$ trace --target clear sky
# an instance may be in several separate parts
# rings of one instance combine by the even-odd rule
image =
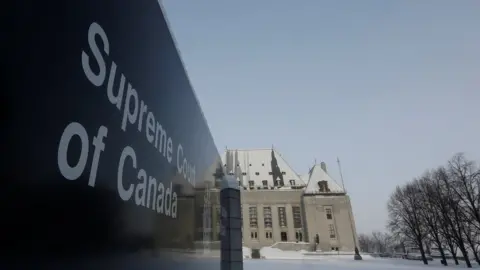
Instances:
[[[469,158],[480,161],[480,0],[400,0],[396,1],[374,0],[300,0],[296,1],[276,0],[244,0],[240,1],[218,0],[164,0],[164,6],[185,65],[219,149],[234,148],[277,148],[297,172],[304,173],[315,161],[325,161],[332,176],[338,180],[337,156],[341,159],[346,187],[352,198],[358,232],[384,230],[387,216],[386,201],[394,187],[421,174],[424,170],[445,163],[455,152],[466,152]]]

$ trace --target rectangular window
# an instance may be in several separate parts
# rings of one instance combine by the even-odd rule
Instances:
[[[256,206],[253,206],[249,207],[249,214],[250,228],[258,228],[258,223],[257,208]]]
[[[303,241],[303,236],[302,231],[297,231],[296,234],[296,240],[299,241]]]
[[[251,239],[257,239],[258,237],[257,232],[251,232]]]
[[[266,180],[262,180],[263,189],[264,187],[265,189],[268,188],[268,181]]]
[[[281,232],[281,241],[284,242],[288,241],[288,237],[287,232]]]
[[[280,227],[287,227],[287,223],[285,207],[278,207],[279,223]]]
[[[272,228],[272,216],[271,207],[265,207],[263,208],[264,222],[264,227],[267,228]]]
[[[265,233],[266,239],[272,239],[272,232],[269,231]]]
[[[249,181],[249,187],[252,188],[254,187],[254,181]]]
[[[326,208],[326,216],[328,220],[332,220],[332,209],[330,208]]]
[[[302,228],[302,221],[301,214],[301,210],[299,206],[292,206],[293,217],[294,223],[294,228]]]
[[[335,229],[333,224],[329,224],[329,231],[330,237],[331,239],[335,239],[336,238]]]

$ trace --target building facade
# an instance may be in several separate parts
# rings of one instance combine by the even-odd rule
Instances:
[[[226,173],[236,178],[241,188],[243,227],[243,245],[252,248],[259,248],[267,246],[274,246],[284,242],[284,247],[288,247],[288,243],[304,243],[304,245],[312,247],[316,246],[317,250],[328,251],[353,251],[358,244],[350,199],[344,189],[330,177],[325,163],[316,164],[304,175],[299,175],[275,149],[233,150],[227,149],[223,155],[222,160]],[[214,232],[218,228],[212,228]]]

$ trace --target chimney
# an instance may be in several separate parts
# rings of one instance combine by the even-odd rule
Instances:
[[[326,163],[325,162],[321,162],[320,165],[323,171],[324,170],[326,172],[327,172]]]

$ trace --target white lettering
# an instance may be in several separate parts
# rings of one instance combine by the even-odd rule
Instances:
[[[80,124],[76,122],[71,122],[65,129],[61,137],[58,147],[57,158],[57,162],[59,169],[61,173],[66,179],[71,180],[75,180],[79,178],[82,174],[85,168],[87,162],[89,149],[89,140],[87,132],[84,127]],[[69,166],[67,158],[67,154],[72,137],[76,135],[79,137],[81,142],[81,150],[79,160],[75,166]]]
[[[156,207],[157,213],[163,214],[164,212],[164,202],[165,190],[164,186],[162,182],[161,181],[158,185],[157,195],[158,193],[157,202],[157,209]]]
[[[183,148],[181,144],[178,144],[177,151],[177,170],[178,174],[182,174],[184,178],[185,179],[194,186],[196,173],[195,172],[195,166],[189,163],[187,159],[184,156],[184,152]]]
[[[136,191],[135,197],[135,201],[137,205],[145,206],[145,198],[147,179],[147,175],[145,170],[144,169],[140,169],[138,173],[138,179],[141,180],[137,186],[136,185],[135,193]]]
[[[101,86],[104,82],[106,75],[106,67],[105,62],[98,46],[94,38],[98,35],[101,39],[103,43],[104,51],[108,56],[109,52],[109,42],[105,32],[100,25],[94,22],[90,26],[88,32],[88,40],[89,46],[97,62],[99,70],[97,75],[91,68],[90,63],[90,59],[86,52],[82,50],[82,66],[85,74],[92,84],[96,86]]]
[[[123,131],[126,131],[127,119],[127,117],[130,124],[134,124],[136,120],[138,112],[138,95],[136,91],[131,85],[132,84],[128,84],[128,88],[127,90],[125,103],[122,122],[122,126],[121,127]],[[131,99],[133,96],[133,106],[134,104],[133,113],[130,109],[131,105]]]
[[[96,135],[93,140],[94,152],[91,169],[89,179],[88,185],[92,187],[96,186],[95,185],[98,167],[99,164],[100,154],[105,148],[105,143],[103,142],[103,138],[107,137],[108,130],[105,126],[101,126],[98,131],[97,137]]]
[[[125,87],[125,82],[126,78],[122,73],[121,75],[119,89],[117,95],[115,96],[113,92],[114,83],[117,67],[116,63],[112,61],[109,78],[107,86],[107,95],[109,100],[112,104],[116,105],[117,109],[120,110],[122,105],[124,89]]]
[[[155,121],[154,116],[152,112],[149,112],[147,116],[146,130],[146,134],[147,140],[151,143],[153,143],[154,139],[155,125]]]
[[[133,193],[134,189],[132,184],[127,188],[129,189],[125,189],[123,183],[123,171],[125,163],[125,159],[129,156],[132,160],[134,170],[135,169],[137,168],[137,161],[135,151],[130,146],[126,146],[122,152],[119,163],[117,174],[117,187],[119,195],[122,200],[127,201],[130,199]]]

